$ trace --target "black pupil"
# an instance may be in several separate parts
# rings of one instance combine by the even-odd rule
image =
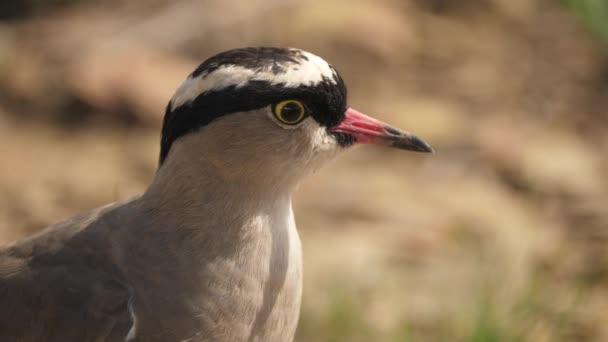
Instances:
[[[301,118],[302,114],[302,109],[297,103],[293,102],[290,102],[286,104],[281,108],[281,117],[284,121],[292,123],[297,121]]]

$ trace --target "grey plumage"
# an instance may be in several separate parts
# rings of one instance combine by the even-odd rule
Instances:
[[[115,210],[114,205],[89,212],[52,227],[41,233],[0,251],[0,341],[68,341],[123,340],[131,326],[131,318],[128,312],[130,289],[113,260],[111,243],[106,234],[112,231],[112,222],[103,218]]]

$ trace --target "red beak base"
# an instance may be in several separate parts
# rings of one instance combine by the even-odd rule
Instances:
[[[367,144],[377,144],[417,152],[434,153],[433,149],[430,145],[420,138],[408,132],[403,131],[366,115],[352,108],[348,108],[345,113],[345,118],[336,126],[331,128],[331,132],[338,133],[347,134],[353,137],[356,143]]]

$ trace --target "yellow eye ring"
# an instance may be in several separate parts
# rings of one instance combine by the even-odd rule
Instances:
[[[273,112],[275,117],[282,123],[290,125],[294,125],[300,123],[306,116],[306,111],[303,103],[297,100],[286,100],[278,103],[274,105]]]

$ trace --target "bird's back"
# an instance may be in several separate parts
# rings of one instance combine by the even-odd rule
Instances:
[[[128,286],[109,254],[111,250],[107,238],[95,232],[103,225],[103,216],[114,208],[106,206],[75,217],[65,222],[48,228],[43,232],[0,250],[0,341],[124,341],[132,324],[128,308],[130,293]]]

